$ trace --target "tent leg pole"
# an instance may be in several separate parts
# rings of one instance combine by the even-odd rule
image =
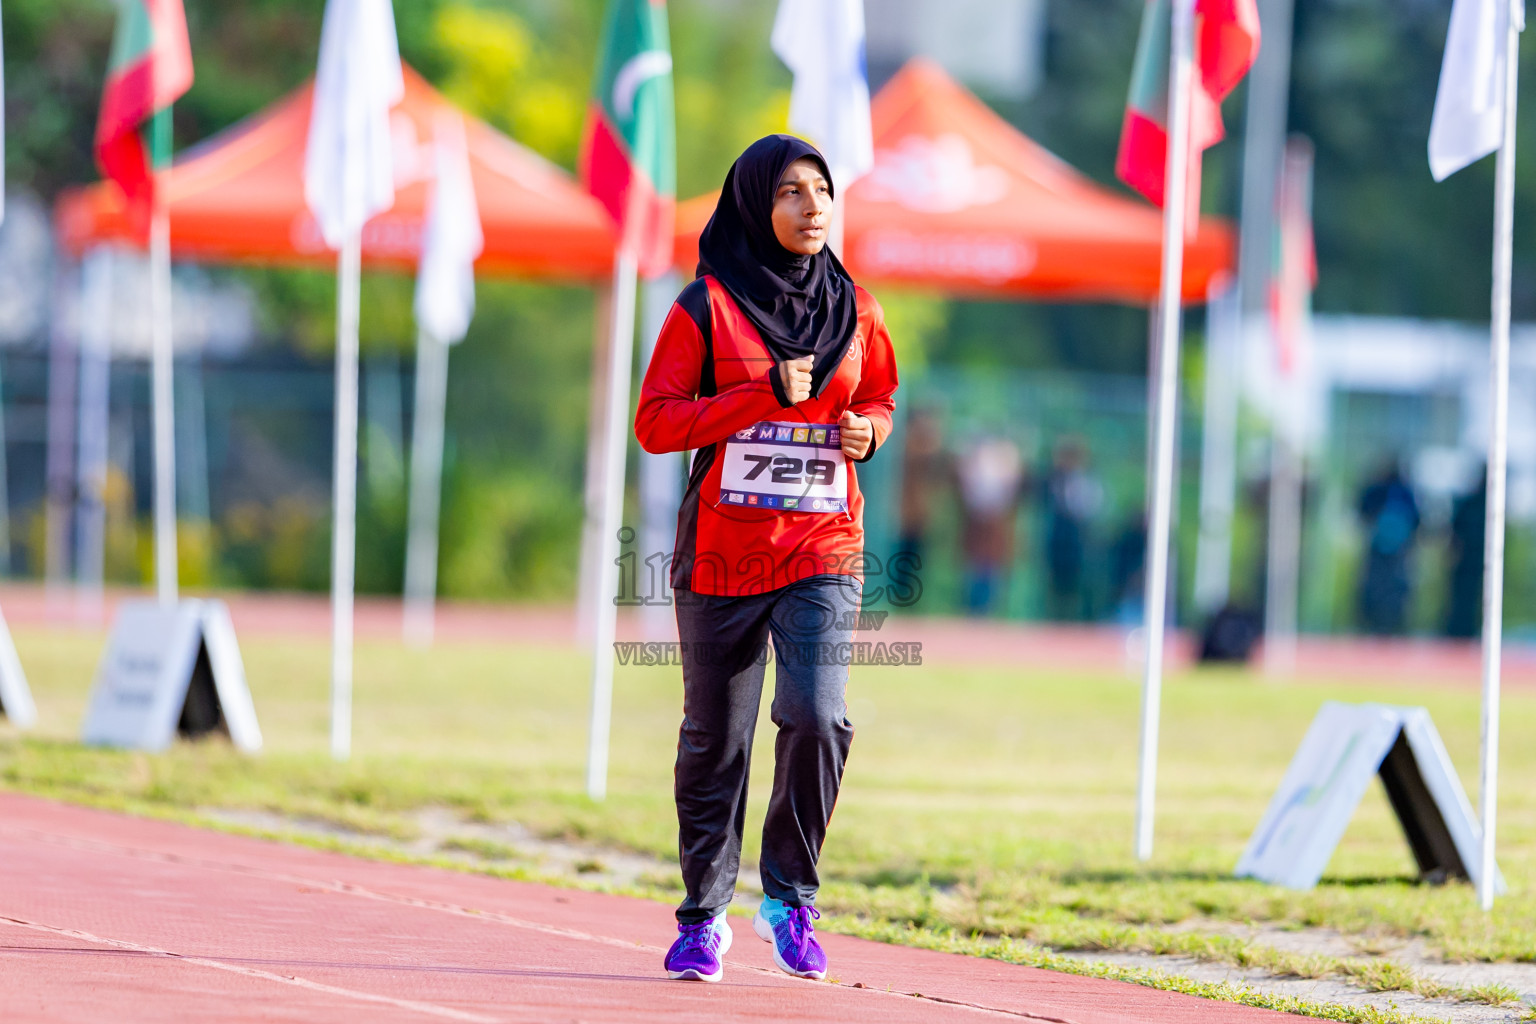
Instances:
[[[1199,538],[1194,589],[1195,607],[1202,615],[1213,615],[1230,601],[1232,526],[1236,480],[1236,454],[1240,367],[1238,347],[1241,320],[1236,289],[1229,283],[1219,289],[1213,288],[1207,299],[1206,361],[1200,487]]]
[[[157,599],[163,606],[175,603],[178,596],[174,424],[174,356],[172,347],[171,268],[168,214],[161,208],[152,219],[150,245],[150,268],[153,400],[155,573]]]
[[[55,280],[51,313],[47,401],[45,570],[47,603],[51,614],[59,610],[67,598],[75,491],[76,437],[79,333],[72,335],[65,326],[66,289],[73,289],[76,283],[61,276]],[[81,309],[89,308],[82,293]],[[79,278],[85,277],[81,265]]]
[[[334,759],[342,762],[350,757],[352,728],[353,632],[358,426],[358,373],[361,236],[356,232],[346,239],[338,259],[338,329],[336,359],[336,395],[333,485],[331,753]]]
[[[1301,530],[1303,465],[1297,432],[1292,428],[1298,389],[1294,379],[1286,379],[1279,390],[1287,412],[1277,416],[1272,429],[1268,514],[1267,563],[1263,667],[1266,674],[1275,679],[1290,678],[1295,670],[1297,638],[1297,613]]]
[[[105,515],[104,494],[109,469],[110,395],[114,252],[105,246],[93,248],[83,264],[82,326],[79,350],[78,439],[75,510],[76,548],[76,616],[83,621],[98,622],[103,609]]]

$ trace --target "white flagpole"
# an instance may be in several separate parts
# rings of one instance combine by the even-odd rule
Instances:
[[[404,587],[405,595],[403,625],[405,640],[414,646],[427,647],[433,643],[438,559],[443,445],[449,346],[423,330],[418,335],[408,540]]]
[[[1136,816],[1136,854],[1139,860],[1149,860],[1152,850],[1160,704],[1163,664],[1172,498],[1172,485],[1180,337],[1184,239],[1188,197],[1187,180],[1190,132],[1189,116],[1193,66],[1194,0],[1172,0],[1168,130],[1159,321],[1160,334],[1151,508],[1149,520],[1145,600],[1147,640],[1142,697],[1139,771]]]
[[[1477,881],[1479,901],[1484,911],[1491,910],[1495,894],[1497,801],[1508,415],[1510,303],[1511,290],[1518,52],[1522,0],[1508,0],[1505,30],[1503,133],[1497,156],[1492,298],[1491,351],[1493,397],[1487,484],[1488,492],[1484,580],[1482,746],[1480,801],[1481,834],[1480,869]]]
[[[439,540],[444,426],[449,347],[467,334],[475,306],[474,261],[484,249],[484,237],[474,190],[467,139],[463,121],[458,115],[439,114],[434,125],[434,161],[436,176],[419,262],[414,305],[418,329],[409,516],[405,573],[403,626],[405,642],[425,648],[433,640]]]
[[[392,206],[395,196],[389,109],[404,98],[404,85],[391,0],[326,0],[304,166],[304,196],[328,246],[339,250],[338,263],[331,601],[332,605],[331,750],[335,760],[346,760],[351,753],[357,460],[359,318],[362,232],[369,219]]]
[[[601,452],[602,496],[596,566],[591,574],[598,585],[590,595],[593,630],[593,667],[591,712],[586,780],[588,796],[597,801],[606,797],[617,609],[614,598],[618,589],[620,545],[618,534],[622,521],[629,406],[637,281],[637,258],[622,247],[616,257],[611,302],[611,330],[608,350],[606,404]]]
[[[168,213],[161,204],[152,217],[150,242],[150,269],[153,417],[155,574],[157,598],[162,605],[173,605],[178,599],[173,388],[174,378],[174,358],[172,346],[171,267]]]
[[[332,686],[331,751],[336,761],[349,759],[351,748],[353,626],[357,464],[358,377],[361,233],[359,229],[348,236],[339,255],[334,460],[332,595]]]

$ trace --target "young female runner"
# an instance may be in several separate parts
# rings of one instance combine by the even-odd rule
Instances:
[[[826,243],[834,190],[827,164],[817,149],[792,136],[774,134],[751,145],[730,169],[715,213],[701,236],[698,278],[683,290],[666,320],[642,387],[635,433],[648,453],[696,450],[682,507],[671,574],[683,659],[684,704],[675,775],[682,875],[687,895],[677,912],[680,934],[666,956],[665,969],[673,979],[719,980],[732,934],[724,916],[734,892],[743,833],[750,753],[765,673],[766,641],[772,635],[777,666],[772,718],[778,728],[773,789],[763,828],[761,875],[766,896],[753,922],[757,935],[772,942],[777,966],[800,977],[824,978],[827,960],[813,933],[818,860],[853,734],[844,699],[852,634],[862,595],[863,504],[853,463],[867,461],[890,433],[898,375],[880,304],[854,283]]]

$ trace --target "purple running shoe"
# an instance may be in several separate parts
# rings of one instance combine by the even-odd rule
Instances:
[[[799,977],[820,980],[825,978],[827,967],[826,955],[813,935],[812,919],[819,919],[819,912],[812,906],[792,907],[777,899],[765,897],[754,918],[753,925],[756,934],[773,945],[774,961],[781,970]]]
[[[679,924],[679,936],[666,955],[664,964],[669,978],[675,980],[719,981],[723,976],[723,957],[731,945],[733,933],[722,913],[704,922],[692,925]]]

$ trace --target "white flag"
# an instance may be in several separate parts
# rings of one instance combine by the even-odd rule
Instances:
[[[475,308],[474,262],[483,250],[484,238],[472,179],[463,118],[455,113],[442,112],[434,125],[435,182],[428,210],[415,297],[415,312],[419,327],[436,340],[450,344],[461,340],[467,331]]]
[[[1430,131],[1428,151],[1432,174],[1437,182],[1499,148],[1503,140],[1505,79],[1505,37],[1511,0],[1454,0]],[[1522,0],[1515,6],[1518,30],[1524,29],[1524,5]]]
[[[395,194],[389,110],[403,98],[404,86],[391,0],[328,0],[324,17],[305,165],[305,198],[329,247],[339,250],[347,238],[359,232],[368,219],[392,206]]]
[[[835,185],[840,191],[871,169],[874,164],[869,92],[865,56],[865,28],[863,0],[781,0],[771,37],[772,49],[794,74],[788,127],[814,142],[827,158]]]

